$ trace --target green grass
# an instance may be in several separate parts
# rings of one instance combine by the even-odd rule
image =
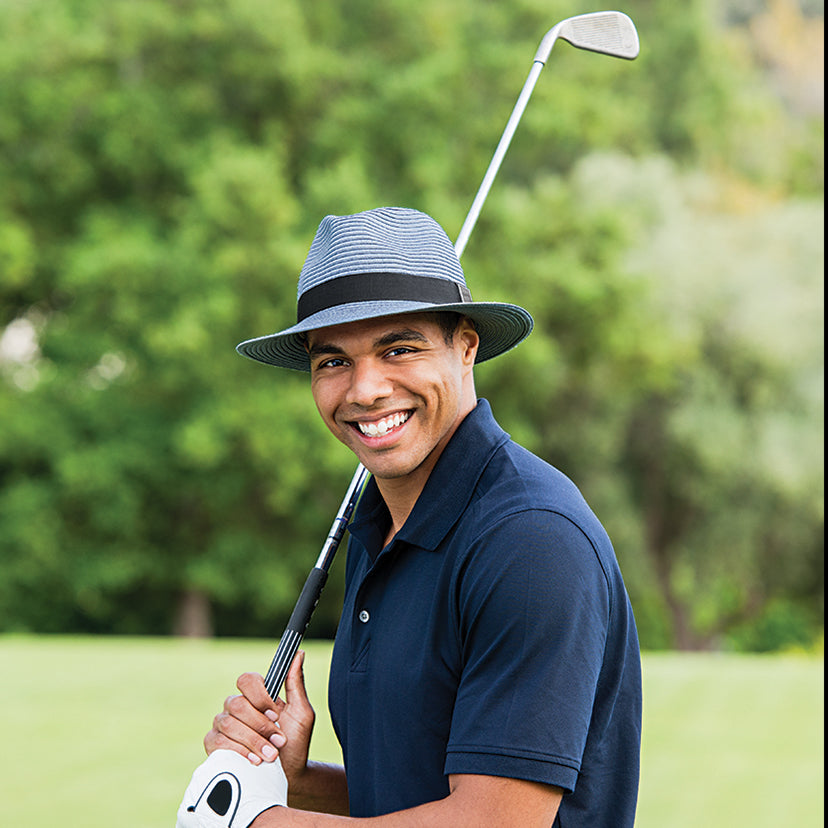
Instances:
[[[786,826],[813,828],[823,825],[824,797],[824,678],[822,657],[701,654],[648,654],[643,658],[644,706],[641,789],[638,828],[691,828],[719,826],[726,828]]]
[[[234,691],[235,676],[246,670],[266,671],[274,649],[271,642],[41,637],[0,637],[0,708],[3,712],[3,747],[0,753],[4,825],[44,828],[60,825],[88,828],[162,828],[173,825],[175,812],[192,770],[202,759],[201,739],[226,696]],[[824,805],[823,657],[648,654],[644,658],[645,714],[638,828],[733,828],[789,825],[804,828],[822,826]],[[331,647],[323,642],[306,642],[306,679],[318,715],[313,758],[339,762],[339,751],[326,714],[325,687]]]

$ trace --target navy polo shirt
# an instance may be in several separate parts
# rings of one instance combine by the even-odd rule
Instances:
[[[640,657],[633,615],[610,540],[570,479],[513,442],[496,423],[487,402],[481,399],[447,444],[406,523],[387,547],[380,548],[391,521],[374,481],[369,482],[350,527],[344,607],[334,649],[329,688],[330,714],[344,754],[352,816],[375,816],[443,798],[449,794],[448,774],[484,774],[555,784],[566,791],[555,825],[590,828],[633,826],[638,784],[641,707]]]

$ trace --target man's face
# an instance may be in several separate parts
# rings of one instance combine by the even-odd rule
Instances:
[[[449,345],[441,326],[429,314],[407,314],[333,326],[311,332],[308,338],[312,391],[318,410],[332,433],[355,453],[362,464],[379,480],[408,479],[423,485],[438,456],[461,421],[476,404],[472,372],[479,339],[471,323],[463,318]]]

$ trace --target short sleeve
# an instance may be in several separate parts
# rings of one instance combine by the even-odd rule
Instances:
[[[586,535],[569,518],[552,511],[530,509],[507,516],[476,539],[458,571],[454,598],[463,667],[451,725],[445,772],[506,776],[557,785],[569,791],[574,789],[588,733],[606,643],[610,605],[609,585],[595,550]]]

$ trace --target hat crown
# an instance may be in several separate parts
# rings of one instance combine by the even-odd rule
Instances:
[[[411,208],[383,207],[351,215],[325,217],[319,226],[299,276],[296,324],[275,333],[244,341],[237,346],[239,353],[262,362],[303,371],[311,369],[305,344],[307,333],[312,330],[403,314],[441,311],[459,313],[471,319],[481,339],[475,362],[483,362],[512,348],[530,333],[533,325],[531,315],[519,306],[498,302],[474,302],[468,289],[458,255],[442,227],[430,216]]]
[[[463,271],[453,246],[442,227],[428,215],[410,208],[383,207],[351,215],[341,216],[330,215],[325,217],[320,224],[301,271],[298,283],[298,296],[323,283],[340,277],[368,273],[393,273],[450,280],[465,287],[466,283]]]

